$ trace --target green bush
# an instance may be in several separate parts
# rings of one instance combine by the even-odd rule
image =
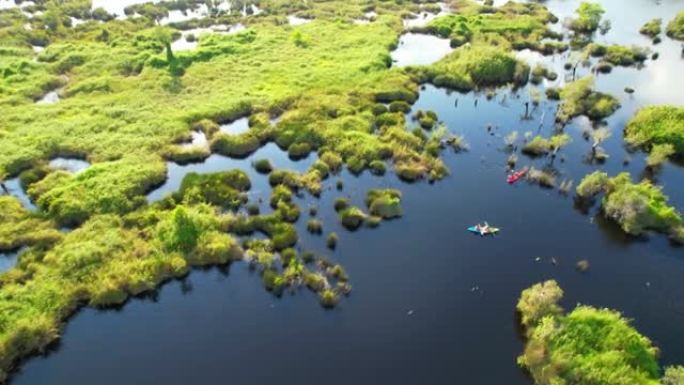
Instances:
[[[576,32],[583,33],[594,33],[598,28],[602,17],[605,12],[600,3],[582,2],[576,12],[577,14],[577,18],[573,19],[571,23],[570,28]]]
[[[393,189],[372,189],[368,191],[366,198],[366,205],[368,208],[371,215],[385,219],[396,218],[402,216],[401,199],[402,195],[400,191]]]
[[[662,30],[662,19],[656,18],[645,23],[640,29],[640,33],[649,37],[654,38],[661,34]]]
[[[349,230],[357,230],[363,223],[366,218],[366,214],[358,208],[354,207],[349,207],[340,211],[338,215],[343,226]]]
[[[254,162],[254,167],[256,171],[262,174],[268,174],[272,172],[273,168],[270,161],[267,159],[260,159]]]
[[[668,23],[666,30],[668,36],[674,39],[680,40],[684,40],[684,11],[677,14],[673,20]]]
[[[636,146],[644,146],[662,144],[669,144],[673,145],[677,154],[684,155],[684,108],[672,106],[651,106],[642,109],[629,121],[625,129],[625,140],[630,144]]]
[[[322,234],[322,225],[321,221],[314,219],[310,219],[307,223],[307,229],[310,233],[315,234]]]
[[[562,291],[554,281],[547,281],[524,291],[518,304],[523,326],[526,330],[527,339],[524,352],[518,359],[518,363],[530,372],[535,382],[539,384],[564,384],[568,383],[587,384],[626,384],[659,385],[659,367],[656,360],[657,350],[648,339],[640,334],[617,312],[606,309],[598,309],[588,306],[577,306],[571,313],[563,314],[557,303],[562,297]]]
[[[238,135],[231,135],[220,133],[214,139],[211,144],[211,150],[223,155],[232,157],[241,158],[246,157],[257,150],[261,145],[260,141],[253,133],[245,133]]]
[[[245,202],[245,196],[242,194],[251,188],[251,183],[246,173],[240,170],[231,170],[207,174],[190,173],[185,176],[181,184],[180,190],[177,194],[181,199],[193,202],[205,202],[225,208],[235,210],[242,206]]]
[[[328,248],[333,250],[337,247],[338,241],[339,238],[338,238],[337,234],[333,232],[328,235],[326,239],[326,244]]]

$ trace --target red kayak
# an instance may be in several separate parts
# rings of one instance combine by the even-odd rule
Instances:
[[[523,177],[524,176],[525,176],[529,169],[530,168],[526,167],[518,171],[512,173],[507,177],[507,181],[509,184],[513,184]]]

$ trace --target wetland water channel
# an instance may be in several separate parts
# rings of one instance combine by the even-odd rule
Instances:
[[[469,152],[443,155],[452,175],[439,183],[402,184],[392,173],[382,179],[365,173],[358,177],[343,173],[344,191],[334,191],[335,178],[327,180],[322,198],[298,197],[300,206],[317,205],[325,231],[335,231],[341,236],[336,252],[326,250],[324,237],[307,234],[304,214],[298,224],[301,248],[319,251],[344,265],[355,289],[335,310],[322,311],[314,295],[306,291],[276,299],[261,287],[258,275],[241,262],[224,269],[195,270],[184,280],[164,285],[154,297],[132,300],[120,310],[82,310],[67,324],[60,346],[45,356],[30,359],[13,378],[12,385],[58,384],[225,384],[302,383],[526,385],[532,382],[514,361],[523,348],[514,310],[520,291],[549,277],[557,280],[566,293],[562,304],[568,309],[579,303],[617,309],[633,320],[633,325],[662,349],[662,365],[684,363],[684,249],[672,246],[664,236],[654,234],[647,239],[629,239],[616,226],[601,219],[595,206],[588,214],[574,208],[573,198],[523,182],[513,186],[505,184],[507,152],[503,150],[503,137],[512,131],[550,134],[556,104],[543,100],[530,119],[522,119],[530,90],[501,89],[490,101],[482,94],[450,93],[427,84],[413,110],[433,109],[452,131],[463,136],[470,146]],[[671,20],[676,10],[684,9],[684,1],[610,0],[603,2],[613,29],[597,41],[648,46],[661,53],[658,61],[647,60],[645,68],[615,68],[612,74],[597,76],[596,89],[618,96],[623,107],[606,121],[613,135],[602,146],[611,157],[601,167],[585,161],[592,146],[581,137],[589,122],[577,118],[565,129],[574,140],[551,165],[550,158],[532,159],[520,155],[519,166],[554,167],[562,179],[579,180],[598,166],[613,175],[624,170],[641,177],[645,165],[643,153],[629,153],[623,146],[622,127],[638,108],[652,103],[684,104],[681,46],[667,38],[656,47],[637,33],[641,24],[655,17]],[[404,193],[404,217],[371,229],[348,233],[338,223],[332,204],[342,194],[361,206],[366,190],[377,187],[399,187]],[[177,188],[185,172],[208,172],[237,167],[249,172],[256,192],[267,188],[266,177],[254,175],[251,160],[269,157],[276,167],[306,169],[314,157],[295,163],[272,144],[243,161],[213,156],[201,164],[184,166],[170,165],[167,184],[148,198],[153,200]],[[684,209],[684,169],[670,163],[656,177],[678,210]],[[464,228],[485,219],[503,230],[498,237],[484,239],[466,232]],[[545,4],[562,19],[571,15],[580,2],[552,0]],[[564,55],[543,58],[527,54],[530,60],[542,60],[559,73],[558,83],[565,81]],[[576,272],[575,263],[584,258],[592,265],[587,273]],[[637,93],[628,96],[623,87],[633,87]],[[589,74],[590,68],[580,68],[580,75]],[[626,155],[633,161],[623,166]]]

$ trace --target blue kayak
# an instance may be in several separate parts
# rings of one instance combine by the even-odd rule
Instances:
[[[487,227],[479,225],[474,226],[470,227],[467,230],[473,233],[483,236],[489,235],[493,235],[497,234],[500,230],[501,229],[493,227],[487,226]]]

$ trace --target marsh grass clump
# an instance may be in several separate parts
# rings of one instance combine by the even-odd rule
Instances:
[[[674,19],[669,22],[666,29],[666,32],[668,36],[674,39],[684,41],[684,11],[677,13]]]
[[[351,203],[350,203],[349,199],[340,197],[341,198],[336,198],[334,202],[334,211],[339,212],[349,207],[350,207]]]
[[[550,171],[541,170],[533,167],[527,172],[527,179],[530,183],[534,183],[546,188],[554,188],[556,184],[556,178],[554,174]]]
[[[602,17],[605,12],[600,3],[583,1],[576,11],[577,17],[571,21],[570,28],[574,31],[578,33],[590,34],[597,31],[600,25]]]
[[[377,176],[381,176],[385,174],[386,172],[386,167],[385,162],[384,162],[380,160],[374,160],[369,164],[369,168],[372,174],[376,175]]]
[[[372,189],[367,192],[367,194],[365,202],[371,215],[385,219],[390,219],[399,217],[403,215],[401,207],[401,201],[402,195],[400,191],[395,189]]]
[[[426,130],[430,130],[434,128],[437,123],[438,118],[437,114],[433,111],[427,111],[419,110],[411,117],[419,123],[420,127]]]
[[[609,178],[606,174],[598,171],[584,178],[577,189],[578,196],[587,199],[604,192],[604,197],[602,201],[602,210],[605,216],[619,224],[626,233],[637,236],[641,235],[650,230],[668,234],[676,241],[682,241],[681,235],[684,224],[681,216],[674,207],[668,205],[668,200],[660,188],[645,180],[637,184],[632,183],[628,173],[622,173],[613,178]]]
[[[654,39],[660,35],[662,31],[662,18],[656,18],[647,22],[640,28],[639,32],[644,35]]]
[[[186,175],[177,194],[183,200],[196,202],[201,201],[216,205],[233,210],[237,209],[246,202],[245,197],[243,193],[247,191],[251,188],[251,183],[245,173],[240,170],[232,170],[208,174],[204,174],[190,173]]]
[[[611,45],[607,46],[599,44],[591,43],[586,49],[591,56],[601,58],[603,64],[609,64],[619,66],[631,66],[635,64],[642,63],[648,58],[648,50],[637,47],[628,47],[617,45]]]
[[[558,88],[554,87],[550,87],[545,90],[545,94],[548,100],[560,100],[561,96],[560,95],[560,91]]]
[[[253,165],[256,171],[261,174],[268,174],[272,172],[273,168],[270,161],[267,159],[259,159],[254,162]]]
[[[667,144],[673,145],[677,155],[684,155],[684,108],[672,106],[649,106],[638,111],[636,115],[629,121],[625,128],[625,139],[631,146],[646,147],[650,145]]]
[[[326,239],[326,244],[328,248],[332,250],[336,249],[338,242],[339,239],[337,234],[333,232],[328,235]]]
[[[589,270],[590,266],[590,264],[588,260],[584,259],[577,262],[576,267],[577,270],[581,272],[585,272]]]
[[[353,231],[358,229],[364,222],[367,216],[362,210],[356,207],[351,206],[339,211],[338,215],[343,226],[347,229]]]
[[[613,114],[619,107],[619,103],[617,99],[610,95],[598,92],[592,90],[594,79],[590,76],[573,82],[567,85],[560,91],[561,103],[556,116],[556,120],[562,123],[566,123],[571,119],[580,115],[585,115],[592,120],[597,121],[605,118]]]
[[[477,44],[470,47],[461,47],[440,61],[425,69],[423,75],[436,86],[443,87],[465,92],[475,89],[512,83],[519,84],[525,84],[529,78],[530,68],[526,63],[518,60],[503,49],[483,44]]]
[[[339,297],[338,293],[334,290],[330,289],[323,289],[319,294],[319,298],[321,305],[325,308],[334,308],[339,302]]]
[[[556,153],[571,142],[571,137],[567,134],[563,133],[563,134],[554,135],[548,139],[538,135],[533,138],[524,145],[522,149],[522,152],[528,155],[535,156],[542,156],[551,153],[555,155]]]
[[[673,145],[669,144],[659,144],[653,146],[646,160],[647,166],[652,169],[656,169],[661,167],[667,160],[670,157],[675,154],[675,150]]]
[[[320,220],[314,219],[310,219],[307,223],[307,231],[308,231],[313,234],[322,234],[322,224]]]
[[[660,370],[656,359],[658,351],[649,339],[638,333],[620,313],[607,309],[597,309],[590,306],[578,305],[573,311],[564,314],[558,303],[563,296],[563,292],[555,281],[548,281],[533,286],[523,291],[517,306],[526,335],[526,342],[523,354],[518,357],[518,364],[527,369],[536,383],[589,383],[595,380],[604,383],[645,384],[654,385],[659,383]]]
[[[305,158],[309,155],[312,150],[311,144],[302,142],[303,143],[295,143],[291,144],[288,148],[288,154],[290,158],[295,159],[300,159]]]
[[[246,157],[257,150],[261,146],[261,142],[256,136],[251,133],[245,133],[238,135],[232,135],[221,133],[216,135],[211,144],[212,151],[231,157],[242,158]]]

